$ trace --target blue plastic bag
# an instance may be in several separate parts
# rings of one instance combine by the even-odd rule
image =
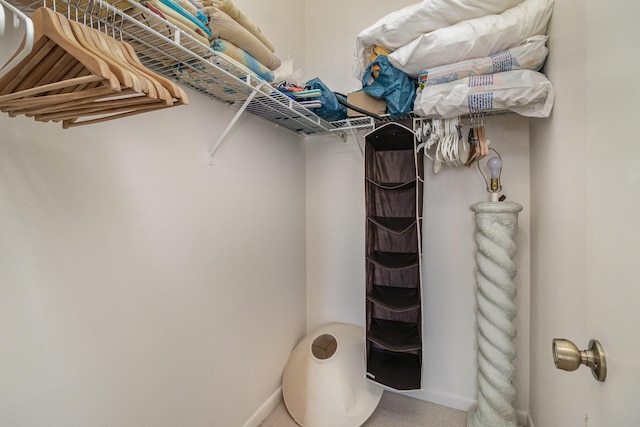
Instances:
[[[416,96],[416,88],[414,82],[403,72],[397,69],[390,64],[386,55],[379,55],[367,68],[362,78],[363,91],[374,97],[381,99],[385,99],[387,106],[387,113],[393,117],[398,117],[413,110],[414,101]],[[377,80],[372,78],[371,69],[374,65],[378,65],[380,69]]]
[[[313,98],[321,101],[322,105],[321,107],[313,109],[314,113],[325,120],[330,121],[335,121],[347,119],[347,108],[338,102],[337,95],[332,91],[318,78],[314,78],[306,83],[305,87],[309,89],[320,89],[322,93],[320,98]]]

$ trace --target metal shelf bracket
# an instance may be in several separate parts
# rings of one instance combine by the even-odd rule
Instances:
[[[258,88],[255,88],[249,95],[234,116],[220,136],[215,144],[209,151],[209,165],[213,165],[213,156],[219,147],[230,131],[234,126],[243,114],[258,92]]]

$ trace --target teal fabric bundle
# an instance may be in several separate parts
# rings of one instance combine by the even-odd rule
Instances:
[[[165,6],[169,7],[173,10],[178,13],[193,24],[199,28],[209,36],[211,36],[211,31],[200,19],[184,9],[183,7],[171,0],[160,0]]]
[[[362,79],[363,91],[376,98],[386,100],[387,107],[387,111],[393,118],[398,117],[413,110],[413,106],[416,95],[416,90],[414,82],[403,72],[392,66],[385,55],[379,55],[367,68]],[[372,67],[377,65],[381,68],[376,79],[372,78],[371,71]]]

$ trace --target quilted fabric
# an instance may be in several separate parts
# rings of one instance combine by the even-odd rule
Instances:
[[[204,0],[202,5],[215,7],[226,13],[245,28],[263,43],[270,51],[274,52],[275,49],[272,43],[266,35],[262,31],[258,25],[256,25],[254,21],[241,10],[230,0]]]
[[[221,10],[214,7],[206,7],[202,10],[210,19],[209,24],[212,34],[212,38],[217,38],[227,40],[248,53],[270,70],[276,70],[281,64],[281,60],[253,34],[227,14]]]

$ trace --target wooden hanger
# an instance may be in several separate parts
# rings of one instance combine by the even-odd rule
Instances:
[[[131,73],[128,69],[117,62],[116,58],[109,53],[105,53],[103,46],[99,45],[93,37],[86,31],[87,27],[81,24],[66,19],[63,15],[57,14],[56,18],[60,20],[61,24],[69,33],[70,37],[74,37],[83,47],[97,56],[101,57],[109,66],[112,73],[117,76],[121,87],[131,88],[137,92],[149,93],[148,85],[140,79],[138,75]]]
[[[0,79],[0,106],[7,101],[44,95],[48,92],[66,88],[85,87],[90,83],[107,88],[110,93],[118,93],[122,89],[117,79],[111,72],[106,62],[87,51],[77,44],[76,39],[70,39],[48,15],[48,9],[40,8],[33,13],[32,20],[34,27],[34,47],[31,53]],[[61,78],[55,73],[62,71],[63,65],[70,68],[83,71]],[[52,73],[51,64],[61,64]]]
[[[185,105],[189,103],[186,93],[176,84],[170,80],[160,75],[155,75],[156,79],[161,82],[175,100],[174,104]],[[135,52],[133,48],[130,44],[121,41],[115,40],[117,43],[121,43],[123,50],[128,56],[132,65],[142,71],[144,70],[149,71],[142,63]]]
[[[45,8],[34,11],[32,18],[36,32],[33,53],[0,80],[0,110],[7,112],[12,116],[24,114],[40,121],[62,121],[64,128],[99,122],[188,103],[187,95],[176,85],[166,79],[156,75],[142,65],[134,51],[128,44],[114,39],[98,31],[67,19],[63,15]]]
[[[478,159],[480,155],[480,151],[478,142],[478,138],[476,136],[477,132],[473,122],[473,120],[470,127],[469,134],[467,140],[469,147],[469,156],[465,166],[469,167]]]
[[[115,40],[93,29],[73,21],[69,21],[72,30],[80,41],[84,37],[87,48],[93,46],[94,52],[101,54],[108,58],[107,62],[116,74],[115,68],[119,68],[121,73],[129,74],[142,84],[142,91],[148,97],[138,97],[134,96],[124,99],[119,98],[107,101],[101,100],[90,105],[77,105],[72,108],[65,106],[64,110],[57,106],[51,109],[39,109],[34,119],[43,121],[56,120],[63,120],[63,127],[85,123],[77,121],[80,117],[102,115],[112,115],[108,118],[103,117],[101,121],[133,114],[135,112],[147,112],[157,108],[165,108],[173,105],[172,95],[145,69],[144,73],[138,72],[137,68],[127,62],[127,55],[120,50],[122,45],[117,44]],[[57,15],[60,20],[65,18],[61,15]],[[97,119],[92,119],[90,123],[95,123]]]
[[[98,82],[116,92],[120,91],[120,85],[117,79],[111,72],[105,61],[87,51],[77,44],[76,39],[70,39],[62,30],[56,20],[51,19],[50,13],[56,13],[44,8],[40,8],[33,12],[31,19],[34,25],[34,47],[28,56],[0,79],[0,100],[13,99],[46,92],[52,90],[46,85],[55,83],[56,88],[79,85],[79,82],[86,83],[90,80],[89,76],[93,76],[93,81]],[[48,58],[47,63],[53,60],[60,60],[62,55],[69,55],[87,71],[78,82],[77,77],[68,78],[66,82],[62,80],[45,82],[41,79],[49,70],[44,68],[43,61]],[[20,94],[24,90],[29,90],[28,95]],[[40,91],[36,85],[39,81]]]
[[[174,98],[174,105],[188,104],[188,98],[184,90],[172,81],[162,76],[152,72],[141,62],[132,46],[130,44],[116,38],[116,26],[119,18],[114,7],[112,16],[104,19],[111,23],[111,37],[99,31],[89,28],[106,41],[115,54],[119,55],[120,59],[155,83],[160,83],[156,86],[159,91],[165,90],[169,92],[170,96]],[[102,16],[105,13],[98,13]]]
[[[148,76],[151,80],[159,83],[163,89],[168,91],[170,96],[174,98],[174,103],[183,104],[188,104],[188,99],[185,92],[177,85],[170,80],[150,71],[140,60],[131,45],[121,40],[116,39],[115,30],[116,24],[118,17],[115,10],[111,19],[112,31],[112,37],[105,37],[112,47],[120,56],[127,63],[142,74]],[[98,34],[105,35],[101,32],[97,31]]]
[[[488,145],[488,140],[486,139],[486,135],[485,128],[483,123],[482,122],[478,128],[478,133],[479,143],[478,143],[480,151],[480,157],[477,161],[487,156],[489,152]]]
[[[489,154],[489,141],[486,137],[486,132],[482,118],[472,117],[470,131],[468,139],[470,150],[468,159],[465,163],[465,166],[470,166]]]

